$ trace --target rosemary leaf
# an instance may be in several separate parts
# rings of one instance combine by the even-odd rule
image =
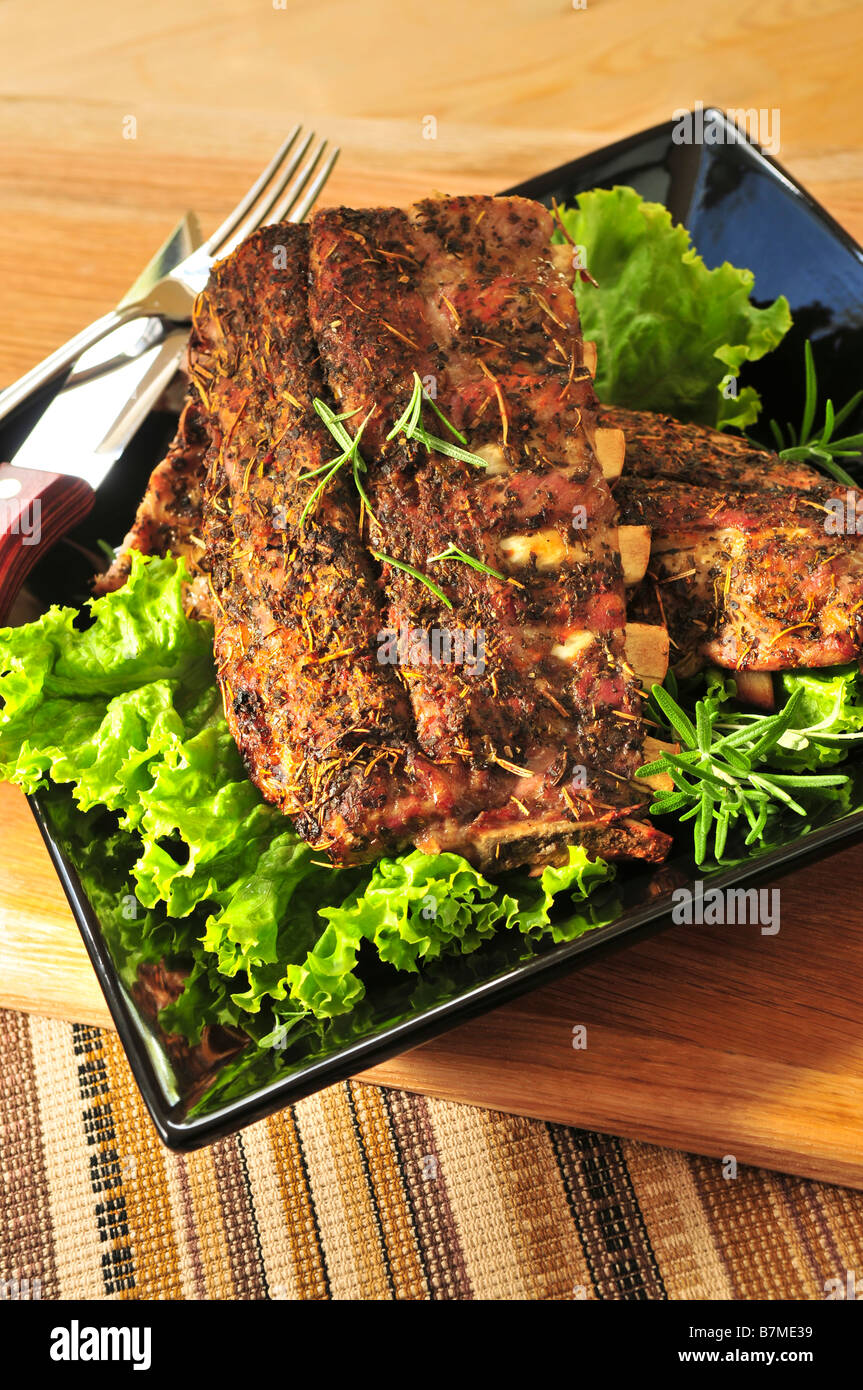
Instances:
[[[431,451],[483,468],[487,467],[486,460],[466,449],[452,444],[448,441],[429,433],[421,423],[422,404],[425,398],[446,427],[464,445],[467,441],[430,398],[424,396],[424,391],[419,374],[415,370],[413,374],[414,384],[412,394],[407,406],[386,436],[388,443],[400,433],[407,439],[422,443]]]
[[[379,551],[372,551],[373,556],[378,560],[389,564],[396,568],[405,572],[423,584],[443,602],[449,609],[453,609],[453,604],[440,587],[426,575],[409,565]]]
[[[652,815],[676,814],[681,823],[692,820],[696,862],[703,863],[710,852],[721,862],[734,824],[742,820],[746,846],[762,843],[772,808],[781,807],[802,816],[808,812],[792,793],[846,785],[848,777],[840,773],[774,773],[765,763],[783,735],[792,729],[795,736],[818,739],[820,726],[799,730],[793,727],[803,690],[794,691],[783,709],[773,715],[730,715],[720,711],[728,693],[714,686],[695,705],[693,721],[667,688],[653,685],[650,705],[683,744],[679,752],[667,751],[639,771],[642,776],[664,772],[672,779],[674,790],[654,794],[650,809]]]
[[[359,413],[359,407],[354,410],[336,414],[326,402],[317,396],[313,402],[314,409],[338,444],[342,445],[343,453],[331,462],[332,466],[323,481],[308,500],[301,516],[300,525],[329,481],[345,462],[351,460],[353,481],[369,515],[377,524],[377,520],[359,476],[367,471],[367,466],[359,450],[359,444],[364,430],[374,411],[374,405],[370,409],[352,438],[342,422]],[[303,479],[311,478],[329,465],[325,465],[302,476]]]
[[[458,560],[470,566],[479,572],[489,575],[507,583],[507,577],[499,571],[487,565],[470,555],[451,543],[439,554],[429,557],[430,563],[448,560]]]
[[[845,486],[854,487],[859,484],[836,460],[840,458],[859,460],[863,451],[863,434],[834,438],[838,429],[863,400],[863,391],[856,392],[839,410],[835,409],[832,400],[827,400],[824,411],[824,422],[819,431],[813,432],[818,406],[818,385],[811,342],[807,340],[804,347],[804,403],[799,429],[789,422],[783,429],[774,419],[768,423],[780,459],[789,462],[807,462],[814,465]]]

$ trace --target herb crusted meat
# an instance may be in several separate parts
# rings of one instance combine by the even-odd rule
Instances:
[[[856,521],[862,500],[804,463],[790,463],[741,439],[700,426],[684,425],[667,417],[609,407],[602,412],[606,424],[624,429],[627,439],[627,469],[615,488],[624,521],[651,527],[650,570],[634,600],[653,621],[667,621],[675,668],[686,675],[708,661],[730,670],[762,672],[839,664],[863,656],[863,538],[853,529],[835,524],[837,502]]]
[[[489,869],[564,861],[571,842],[608,857],[662,858],[669,842],[645,817],[649,792],[635,777],[645,756],[640,681],[630,658],[617,508],[599,453],[597,407],[583,355],[568,248],[552,246],[548,211],[523,199],[432,199],[411,209],[325,210],[306,227],[283,225],[261,229],[215,269],[196,307],[189,352],[190,400],[169,459],[157,470],[128,543],[142,549],[170,548],[189,557],[198,608],[214,619],[216,663],[229,724],[254,782],[294,821],[304,838],[338,863],[359,862],[415,845],[428,851],[450,849]],[[465,440],[464,456],[452,457],[427,436],[392,429],[411,401],[418,375],[425,383],[420,420],[430,434]],[[172,536],[148,523],[167,492],[190,498]],[[329,408],[360,445],[350,459],[321,417]]]
[[[561,273],[546,211],[522,200],[439,200],[410,211],[319,213],[309,229],[281,226],[258,232],[217,268],[197,307],[188,363],[209,433],[202,527],[212,595],[217,666],[231,730],[262,793],[294,818],[302,835],[338,862],[354,862],[408,846],[457,850],[480,865],[500,867],[559,859],[572,841],[609,856],[662,857],[667,838],[642,819],[647,793],[634,778],[644,757],[638,681],[625,656],[625,608],[614,501],[590,444],[596,408],[581,349],[570,276]],[[415,439],[385,437],[410,400],[415,374],[436,380],[433,394],[482,464],[447,457]],[[364,502],[347,465],[320,483],[340,449],[313,406],[330,400],[352,433],[371,409],[361,440]],[[440,637],[471,655],[462,661],[437,656]],[[453,545],[480,565],[434,557]],[[431,587],[400,566],[432,579]]]
[[[652,856],[661,850],[653,832],[635,817],[645,799],[633,777],[643,759],[638,680],[624,657],[626,614],[614,500],[591,445],[596,405],[582,347],[566,248],[553,248],[548,211],[523,199],[431,199],[409,209],[325,210],[311,221],[310,313],[324,371],[340,410],[365,423],[361,440],[370,513],[364,518],[370,547],[381,560],[385,630],[434,632],[457,624],[486,638],[483,670],[403,659],[398,672],[408,690],[421,752],[449,770],[465,814],[439,825],[436,841],[485,863],[506,856],[535,861],[564,840],[587,839],[602,852]],[[410,400],[416,373],[426,384],[437,408],[424,407],[424,418],[438,437],[447,432],[438,411],[461,433],[478,459],[452,458],[419,439],[390,435]],[[433,576],[438,595],[415,575]]]
[[[307,315],[307,234],[303,228],[275,227],[258,232],[215,270],[196,314],[190,353],[192,381],[206,407],[210,434],[203,520],[215,620],[215,657],[229,725],[252,776],[266,797],[292,815],[305,838],[345,860],[394,847],[417,792],[402,773],[414,740],[408,699],[390,668],[376,661],[376,640],[380,622],[376,574],[361,537],[347,484],[338,476],[320,495],[313,526],[299,520],[312,483],[301,481],[329,458],[332,442],[311,405],[323,389]]]

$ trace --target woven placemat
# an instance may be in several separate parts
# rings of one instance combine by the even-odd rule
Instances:
[[[204,1150],[181,1156],[164,1149],[153,1130],[115,1034],[89,1027],[0,1010],[0,1106],[2,1110],[2,1210],[0,1214],[0,1296],[103,1299],[573,1299],[823,1299],[831,1281],[863,1268],[863,1193],[751,1169],[726,1177],[721,1163],[639,1143],[351,1082],[333,1087]]]

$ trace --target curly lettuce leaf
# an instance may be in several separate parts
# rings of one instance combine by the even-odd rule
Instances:
[[[591,861],[581,847],[570,847],[567,866],[545,868],[537,880],[524,875],[508,875],[500,886],[491,883],[462,857],[451,853],[429,855],[417,850],[396,859],[381,859],[368,884],[339,906],[321,908],[320,914],[329,924],[302,963],[289,965],[287,975],[291,998],[323,1018],[349,1011],[364,994],[364,984],[355,972],[362,942],[371,942],[381,960],[403,971],[417,971],[420,965],[450,952],[471,953],[499,930],[517,930],[528,936],[550,935],[554,941],[571,940],[601,920],[578,910],[556,923],[551,912],[559,896],[581,904],[598,884],[612,878],[615,870],[602,860]]]
[[[294,834],[288,822],[264,802],[249,780],[225,721],[213,668],[211,624],[189,619],[182,606],[182,588],[186,575],[182,562],[134,555],[130,579],[122,589],[89,603],[90,625],[79,631],[76,610],[53,608],[36,623],[0,631],[0,776],[33,791],[47,782],[69,783],[81,809],[99,806],[118,812],[120,827],[140,834],[140,853],[134,867],[138,898],[148,909],[163,902],[172,916],[186,916],[201,902],[229,903],[276,833]]]
[[[724,394],[722,384],[737,375],[745,362],[759,359],[779,343],[791,326],[790,306],[783,296],[764,309],[755,307],[749,298],[755,283],[751,272],[727,264],[709,271],[692,245],[686,228],[673,225],[669,211],[659,204],[646,202],[630,187],[581,193],[575,207],[561,209],[562,221],[573,241],[584,249],[584,265],[597,285],[579,279],[576,291],[584,338],[598,343],[596,390],[601,401],[630,408],[668,412],[680,419],[713,426],[745,428],[757,419],[761,399],[752,387],[742,388],[736,396]]]
[[[80,631],[77,609],[53,607],[36,623],[0,630],[0,776],[32,791],[50,780],[73,782],[81,788],[81,805],[101,803],[115,809],[124,808],[141,765],[184,730],[175,699],[181,689],[184,706],[212,684],[212,628],[187,619],[182,608],[183,568],[172,561],[145,561],[135,556],[131,581],[121,590],[89,604],[91,625]]]
[[[786,697],[800,691],[793,727],[783,738],[777,760],[783,767],[799,771],[814,771],[821,767],[843,762],[851,751],[863,741],[863,677],[856,662],[841,666],[780,673],[779,680]]]

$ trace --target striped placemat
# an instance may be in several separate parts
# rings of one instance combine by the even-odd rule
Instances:
[[[615,1138],[355,1083],[334,1086],[232,1137],[188,1156],[166,1151],[152,1129],[116,1036],[93,1028],[0,1010],[0,1097],[1,1125],[0,1296],[103,1299],[775,1299],[819,1299],[854,1280],[863,1286],[863,1193],[750,1169],[729,1177],[731,1165]]]

